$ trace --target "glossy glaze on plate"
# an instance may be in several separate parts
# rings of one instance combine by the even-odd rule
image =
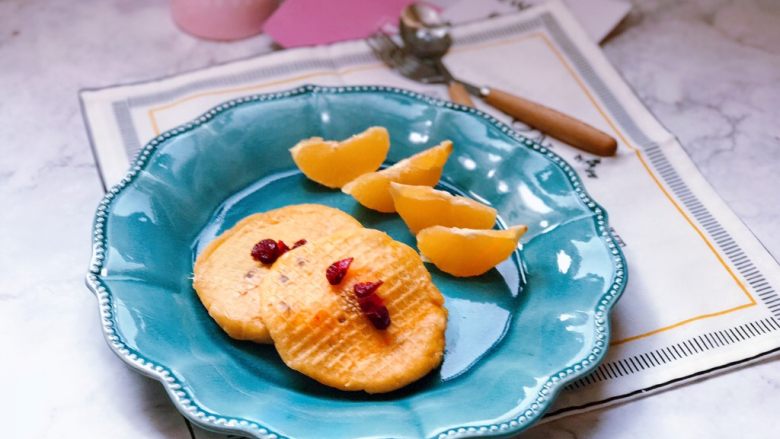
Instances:
[[[128,176],[109,192],[98,208],[94,228],[94,252],[87,282],[98,297],[103,328],[109,345],[121,358],[140,371],[161,381],[181,413],[206,428],[265,437],[454,437],[506,434],[524,429],[541,416],[562,386],[588,372],[604,357],[609,336],[608,313],[626,285],[624,257],[610,235],[605,212],[585,192],[573,169],[551,151],[522,137],[486,113],[399,89],[375,86],[337,87],[305,86],[286,92],[240,98],[218,106],[194,121],[158,136],[141,150]],[[528,224],[520,260],[517,255],[482,277],[456,280],[427,264],[450,312],[444,365],[405,389],[382,395],[340,392],[321,385],[285,367],[272,347],[230,340],[208,316],[191,287],[192,260],[208,241],[248,214],[292,203],[316,202],[344,209],[368,227],[382,229],[403,242],[414,243],[399,216],[367,211],[345,194],[318,186],[296,171],[287,149],[305,137],[345,138],[372,125],[387,126],[393,143],[387,161],[394,162],[448,138],[456,145],[439,187],[485,201],[496,208],[503,224]]]

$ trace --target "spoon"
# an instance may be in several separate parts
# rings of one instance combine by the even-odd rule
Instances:
[[[468,94],[479,97],[488,104],[518,120],[574,147],[601,156],[613,156],[617,148],[617,141],[606,133],[580,120],[543,105],[498,89],[486,86],[478,87],[453,77],[441,60],[453,43],[447,25],[443,22],[435,9],[425,4],[414,3],[404,8],[400,17],[400,35],[405,44],[404,49],[423,61],[433,64],[448,82],[448,90],[453,101],[465,105],[474,106]]]
[[[447,53],[452,44],[452,39],[445,24],[434,9],[425,5],[414,3],[403,9],[400,18],[399,30],[406,49],[420,59],[431,63],[445,79],[448,85],[448,90],[451,100],[459,104],[473,107],[474,104],[465,85],[454,78],[442,61],[443,56]]]

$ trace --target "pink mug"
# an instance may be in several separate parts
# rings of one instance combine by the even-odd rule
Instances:
[[[171,0],[171,11],[174,21],[182,30],[195,36],[207,39],[224,41],[242,39],[260,33],[264,23],[278,5],[278,0]]]

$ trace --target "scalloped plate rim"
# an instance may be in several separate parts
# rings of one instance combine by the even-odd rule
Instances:
[[[169,368],[144,358],[142,353],[131,350],[114,330],[115,322],[111,313],[112,293],[101,274],[106,246],[106,238],[103,232],[109,207],[118,194],[131,183],[150,161],[150,159],[167,140],[194,129],[222,113],[245,103],[276,100],[303,94],[323,93],[376,92],[401,94],[434,106],[472,114],[498,129],[521,145],[543,155],[562,170],[574,190],[578,192],[584,204],[594,215],[590,217],[604,222],[595,226],[603,232],[599,236],[612,253],[612,260],[616,275],[606,292],[600,296],[598,302],[603,309],[595,308],[594,315],[602,314],[603,323],[594,326],[594,331],[601,332],[608,341],[611,333],[609,316],[615,304],[623,293],[628,279],[628,269],[623,252],[615,242],[609,223],[607,211],[588,194],[577,173],[566,161],[549,149],[515,131],[509,126],[483,111],[396,87],[379,85],[323,86],[305,84],[288,90],[250,95],[231,99],[215,106],[190,121],[160,134],[144,145],[135,156],[125,177],[109,189],[99,204],[94,217],[92,235],[92,253],[85,283],[98,300],[102,331],[106,342],[114,353],[134,370],[161,383],[177,410],[190,421],[203,428],[214,432],[247,434],[257,438],[280,439],[284,437],[253,421],[210,413],[199,406]],[[607,348],[601,348],[595,354],[591,345],[591,354],[551,375],[535,398],[543,400],[535,411],[495,423],[472,426],[453,427],[434,434],[438,438],[502,436],[517,433],[529,427],[547,411],[566,384],[589,373],[599,365],[606,356]],[[583,365],[590,355],[597,358]]]

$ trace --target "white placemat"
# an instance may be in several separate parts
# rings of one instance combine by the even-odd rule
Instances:
[[[581,118],[620,139],[618,154],[610,159],[591,156],[513,122],[516,129],[544,143],[577,168],[589,192],[606,208],[629,264],[629,285],[613,316],[613,336],[607,360],[592,374],[569,385],[548,416],[553,417],[612,403],[764,356],[780,350],[780,267],[705,181],[673,136],[648,112],[561,3],[553,2],[518,13],[454,28],[455,45],[446,60],[451,70],[469,81],[501,87]],[[243,95],[287,89],[306,83],[326,85],[357,84],[393,85],[447,98],[443,86],[424,86],[407,80],[381,66],[363,40],[320,47],[289,50],[145,83],[82,91],[81,96],[86,123],[104,182],[111,186],[122,178],[132,155],[147,139],[196,117],[220,102]],[[480,104],[480,108],[510,123],[508,117]]]

